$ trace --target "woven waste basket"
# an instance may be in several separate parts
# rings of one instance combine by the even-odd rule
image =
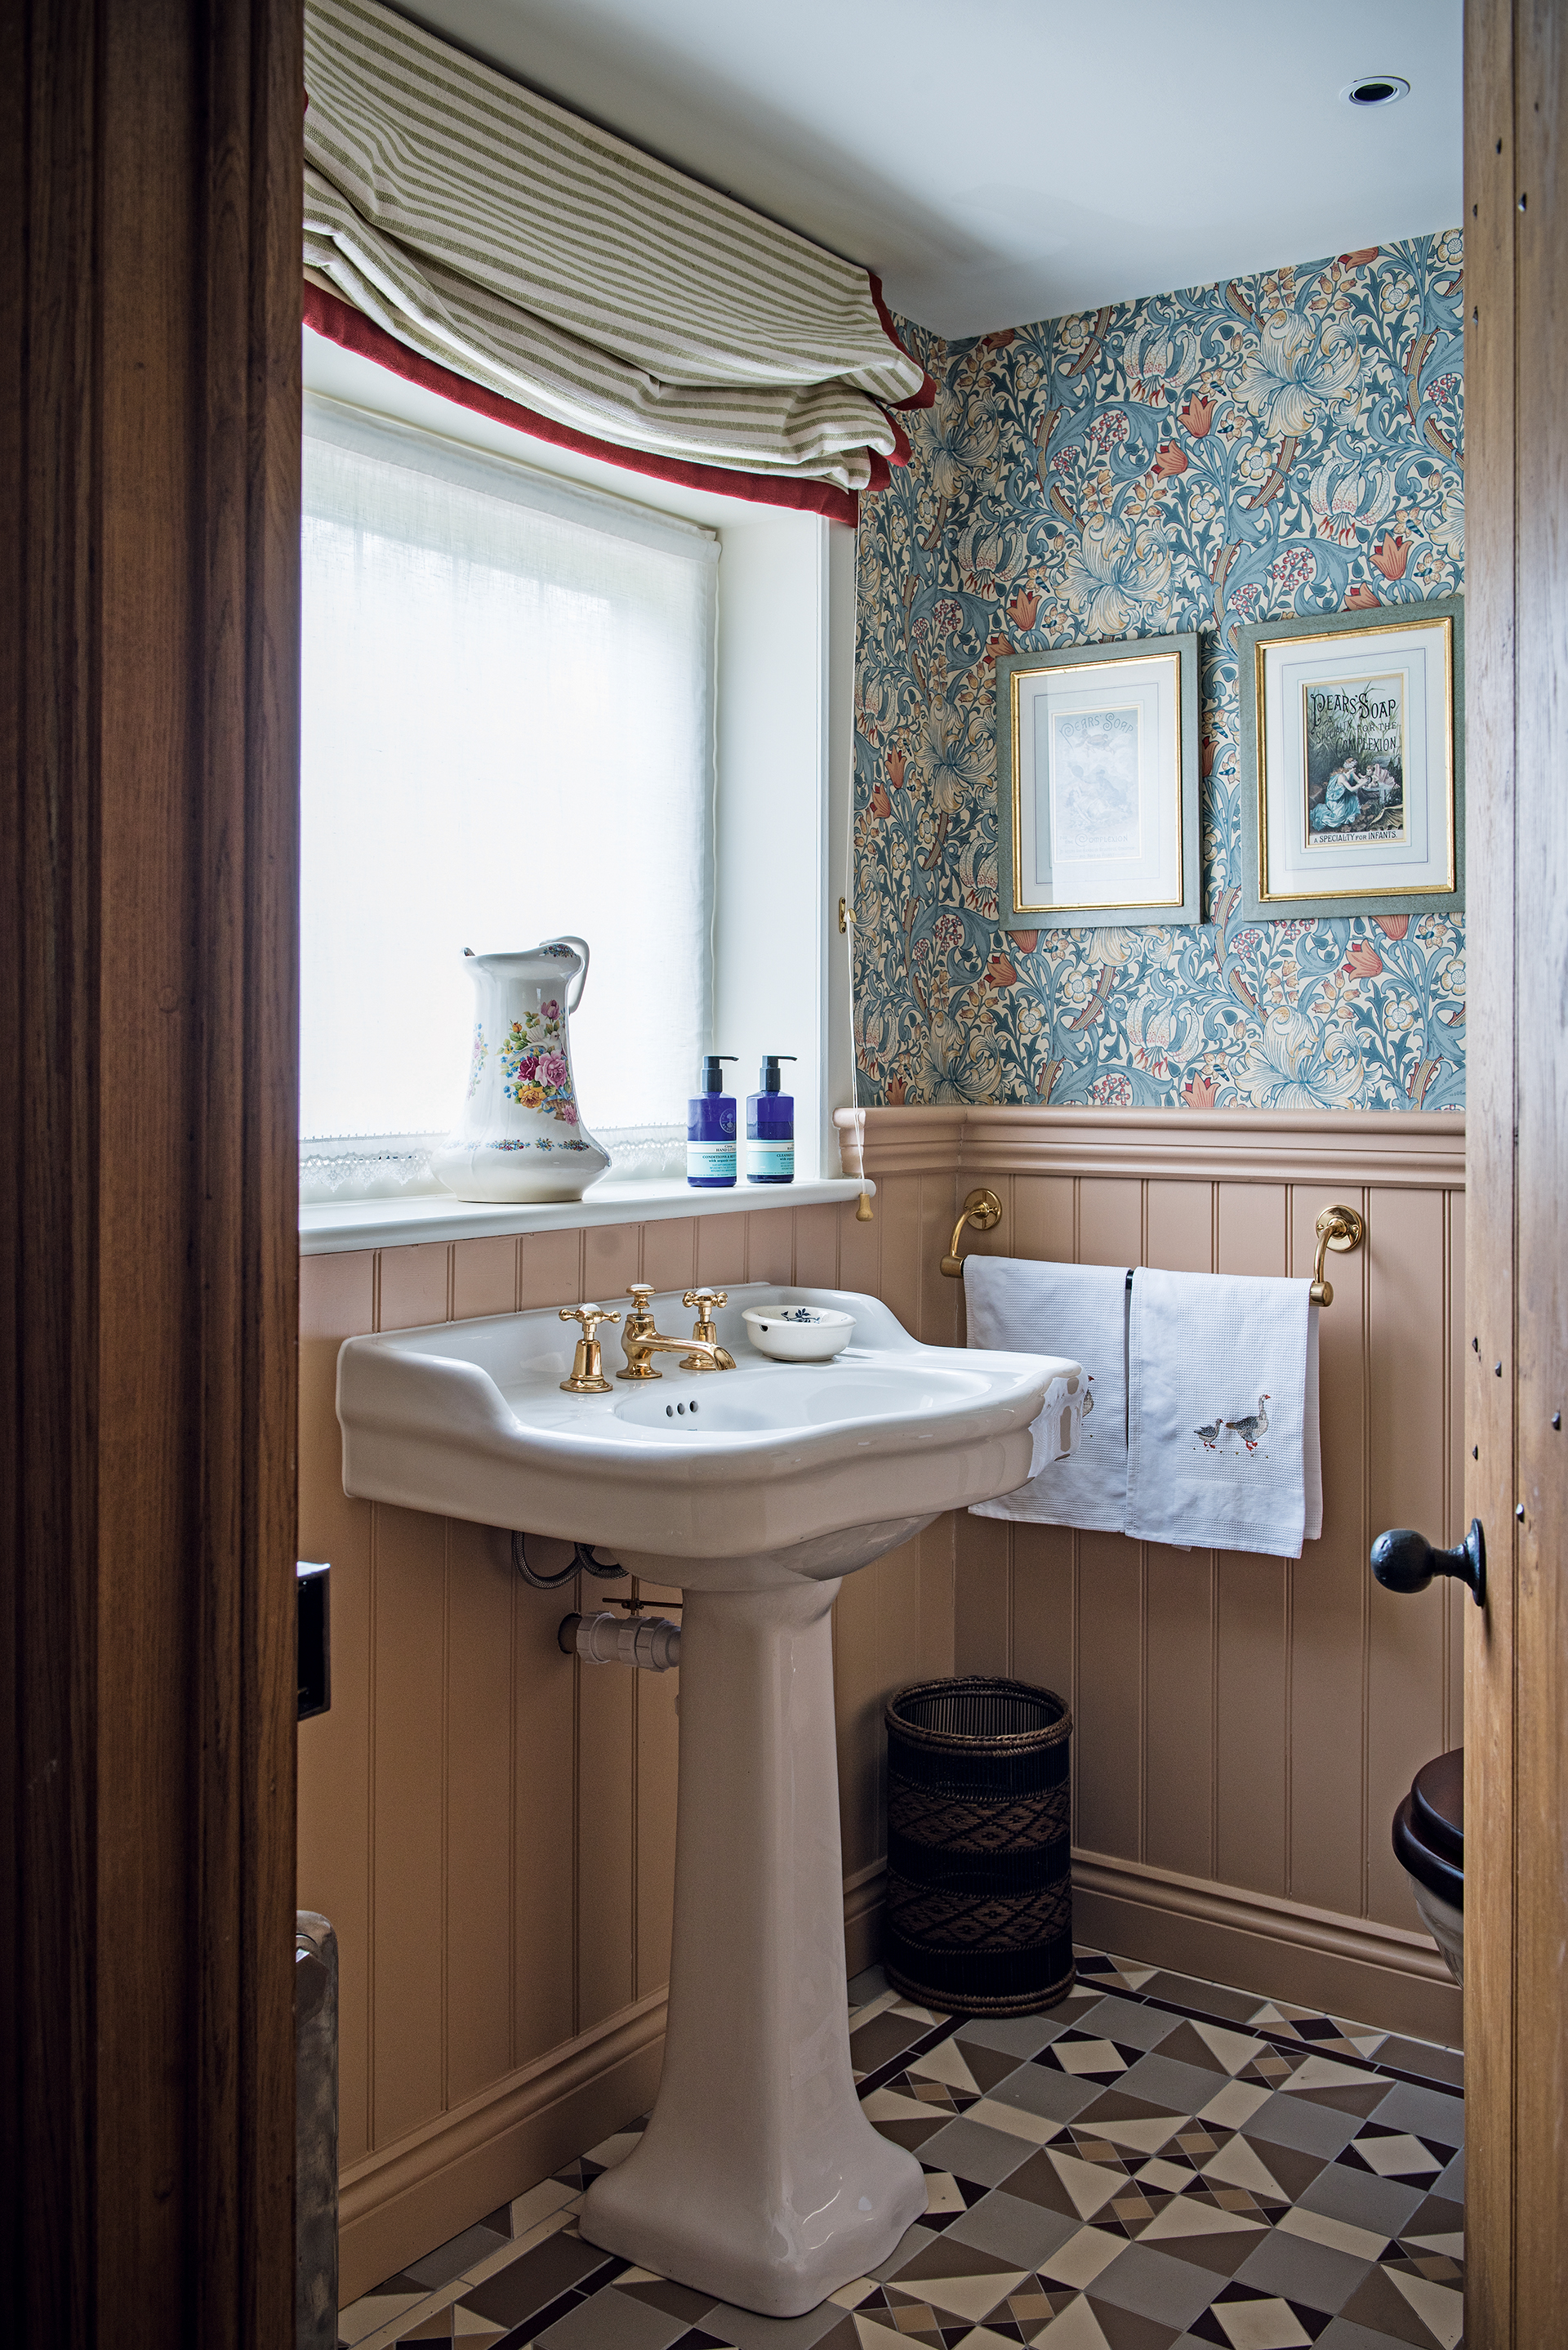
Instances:
[[[888,1980],[903,1995],[944,2012],[1025,2014],[1058,2003],[1074,1984],[1070,1866],[1070,1711],[1051,1690],[1001,1678],[972,1677],[917,1684],[888,1702],[888,1868],[883,1962]]]

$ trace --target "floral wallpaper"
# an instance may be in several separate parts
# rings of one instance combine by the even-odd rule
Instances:
[[[908,416],[913,457],[881,494],[862,495],[858,557],[855,934],[859,1099],[868,1102],[1459,1109],[1463,1105],[1465,1007],[1462,916],[1241,922],[1236,629],[1259,619],[1428,599],[1463,587],[1461,235],[1456,231],[951,344],[899,324],[939,388],[934,407]],[[996,919],[993,663],[1001,652],[1197,629],[1200,633],[1203,925],[1004,934]]]

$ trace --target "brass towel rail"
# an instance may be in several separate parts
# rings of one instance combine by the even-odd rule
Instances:
[[[1334,1294],[1332,1284],[1324,1276],[1326,1250],[1343,1253],[1359,1246],[1365,1235],[1365,1220],[1358,1211],[1343,1204],[1333,1204],[1320,1211],[1314,1223],[1317,1243],[1311,1290],[1311,1299],[1321,1306],[1332,1305]]]
[[[943,1275],[953,1278],[962,1278],[962,1261],[958,1254],[959,1243],[967,1225],[972,1225],[979,1231],[990,1231],[1001,1221],[1002,1211],[1001,1201],[992,1190],[981,1188],[971,1191],[965,1200],[962,1211],[955,1224],[949,1252],[940,1261],[940,1271]]]
[[[1316,1251],[1310,1293],[1312,1300],[1322,1307],[1333,1305],[1333,1284],[1324,1277],[1326,1251],[1343,1253],[1360,1246],[1365,1235],[1365,1219],[1357,1210],[1339,1202],[1324,1208],[1315,1220]],[[940,1259],[940,1273],[947,1277],[962,1279],[963,1261],[957,1252],[966,1226],[988,1232],[1002,1220],[1002,1204],[994,1191],[981,1187],[969,1193],[954,1227],[948,1253]],[[1129,1271],[1127,1283],[1131,1286],[1132,1275]]]

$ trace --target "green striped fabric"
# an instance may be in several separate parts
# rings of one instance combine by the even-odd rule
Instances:
[[[882,409],[919,391],[923,371],[883,331],[866,272],[587,123],[369,0],[306,0],[305,264],[385,330],[435,362],[576,431],[667,457],[860,489],[869,479],[868,452],[891,452],[897,435]]]

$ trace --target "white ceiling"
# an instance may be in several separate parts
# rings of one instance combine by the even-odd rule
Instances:
[[[881,275],[892,307],[951,338],[1455,225],[1461,214],[1461,0],[395,0],[400,11],[500,68]],[[1338,95],[1350,80],[1376,73],[1403,76],[1412,95],[1385,110],[1353,109]]]

